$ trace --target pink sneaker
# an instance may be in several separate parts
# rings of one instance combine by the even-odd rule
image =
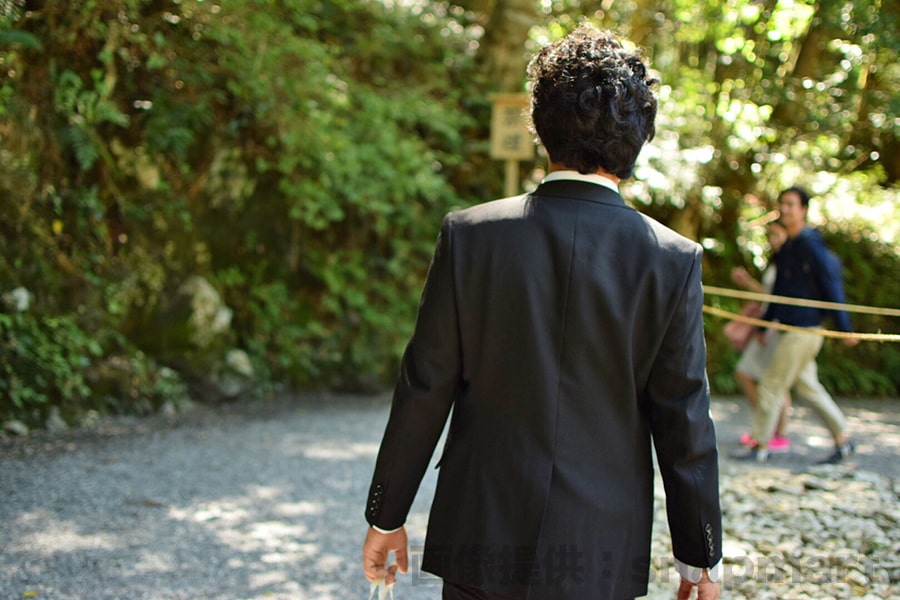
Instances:
[[[750,433],[744,433],[740,439],[740,444],[746,446],[756,446],[756,440],[752,437]]]
[[[787,437],[781,436],[774,436],[771,440],[768,447],[769,451],[775,453],[782,453],[789,452],[791,447],[790,441]]]

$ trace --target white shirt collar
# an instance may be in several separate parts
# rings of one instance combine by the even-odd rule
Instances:
[[[573,170],[558,170],[550,173],[545,176],[541,183],[545,183],[560,180],[570,180],[586,182],[603,186],[618,193],[618,188],[617,184],[608,178],[597,174],[583,174]]]

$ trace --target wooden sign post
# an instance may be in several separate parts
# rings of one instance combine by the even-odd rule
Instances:
[[[491,138],[490,157],[506,161],[505,188],[505,196],[512,196],[518,194],[518,160],[531,160],[534,156],[534,145],[532,136],[527,128],[525,114],[530,105],[529,96],[525,94],[494,94],[490,97],[493,102],[491,120]]]

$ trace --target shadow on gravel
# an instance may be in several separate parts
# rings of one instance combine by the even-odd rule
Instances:
[[[362,514],[371,471],[388,412],[389,396],[362,398],[323,395],[266,403],[250,402],[215,408],[205,407],[172,419],[112,420],[97,428],[0,442],[0,599],[245,599],[341,600],[368,597],[369,589],[361,574],[361,545],[366,526]],[[897,478],[900,423],[893,403],[843,404],[859,433],[860,453],[853,466]],[[440,597],[440,584],[416,571],[416,550],[421,546],[436,475],[430,468],[409,519],[414,571],[397,585],[396,600],[421,600]],[[803,469],[827,449],[827,436],[812,416],[799,409],[792,420],[795,453],[774,466]],[[713,404],[723,457],[737,445],[737,438],[749,422],[749,413],[740,401],[726,399]],[[669,597],[676,584],[666,584],[654,597]],[[755,477],[750,468],[731,475],[740,478]]]
[[[360,545],[366,529],[362,514],[370,473],[386,415],[386,399],[351,402],[338,398],[295,404],[224,407],[221,414],[210,414],[207,408],[172,421],[108,424],[96,432],[75,431],[52,437],[40,435],[25,443],[6,443],[0,463],[0,598],[346,598],[367,595],[368,587],[361,575]]]

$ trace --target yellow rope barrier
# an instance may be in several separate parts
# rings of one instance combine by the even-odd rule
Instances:
[[[768,302],[833,310],[842,310],[848,312],[862,313],[886,316],[900,317],[900,309],[871,307],[859,305],[835,303],[774,295],[703,285],[704,294],[716,295],[763,302]]]
[[[816,328],[799,327],[751,317],[723,310],[712,306],[704,305],[702,310],[709,314],[766,328],[814,334],[832,338],[843,338],[856,339],[862,341],[896,342],[900,342],[900,334],[862,333],[845,332]]]

